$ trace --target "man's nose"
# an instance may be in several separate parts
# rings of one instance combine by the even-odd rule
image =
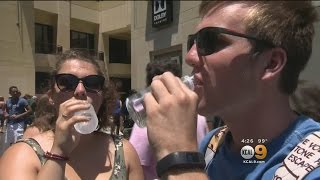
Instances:
[[[189,65],[195,68],[196,67],[200,66],[200,62],[199,57],[197,52],[197,48],[195,42],[187,53],[185,58],[185,62]]]

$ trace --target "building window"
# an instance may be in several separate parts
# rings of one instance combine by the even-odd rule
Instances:
[[[131,64],[131,51],[130,42],[129,40],[125,40],[113,38],[109,38],[109,62],[112,63],[118,63]]]
[[[55,47],[53,44],[53,28],[52,26],[36,23],[35,24],[35,53],[49,54],[54,53]]]
[[[88,53],[93,56],[96,56],[96,52],[94,46],[94,34],[92,34],[81,32],[71,30],[70,40],[71,38],[70,43],[72,49],[75,49],[87,52]]]
[[[49,89],[50,79],[50,73],[44,72],[36,72],[35,77],[36,82],[35,83],[36,88],[35,86],[36,95],[37,94],[42,94],[46,93]]]

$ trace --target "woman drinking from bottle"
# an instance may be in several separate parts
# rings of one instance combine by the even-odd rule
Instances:
[[[20,180],[43,179],[131,179],[143,180],[143,175],[138,156],[129,142],[116,135],[107,134],[102,130],[112,126],[109,121],[114,105],[114,92],[107,82],[104,74],[97,62],[89,56],[81,52],[71,50],[62,54],[57,63],[52,77],[51,88],[48,95],[53,102],[56,110],[56,120],[53,126],[49,130],[27,139],[24,139],[13,145],[5,152],[1,158],[0,165],[0,179]],[[80,134],[74,128],[74,124],[91,121],[87,116],[73,114],[79,111],[88,109],[92,105],[97,115],[99,122],[96,131],[89,134]]]

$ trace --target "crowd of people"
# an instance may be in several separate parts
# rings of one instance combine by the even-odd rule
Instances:
[[[320,143],[320,87],[311,82],[299,79],[299,75],[306,66],[311,54],[314,31],[314,23],[317,19],[317,12],[310,1],[202,1],[199,11],[200,19],[194,34],[188,36],[187,52],[185,61],[193,70],[195,89],[191,90],[181,82],[181,65],[171,60],[158,60],[149,62],[146,68],[146,86],[152,90],[143,97],[147,118],[145,129],[138,127],[131,118],[123,101],[118,94],[115,86],[93,58],[87,54],[76,50],[68,50],[60,55],[52,75],[49,91],[38,98],[26,94],[23,98],[17,86],[10,86],[9,91],[10,97],[6,101],[0,95],[0,109],[1,131],[6,123],[5,140],[8,149],[0,158],[0,179],[144,179],[148,180],[161,179],[320,179],[320,152],[317,148]],[[89,117],[73,114],[78,111],[87,109],[93,106],[99,120],[96,130],[89,134],[80,134],[74,129],[74,124],[89,121]],[[138,91],[132,90],[130,95]]]

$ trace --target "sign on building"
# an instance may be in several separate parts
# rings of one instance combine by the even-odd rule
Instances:
[[[172,12],[173,8],[172,7],[172,1],[170,0],[153,0],[152,3],[152,27],[159,27],[170,23],[173,21]]]

